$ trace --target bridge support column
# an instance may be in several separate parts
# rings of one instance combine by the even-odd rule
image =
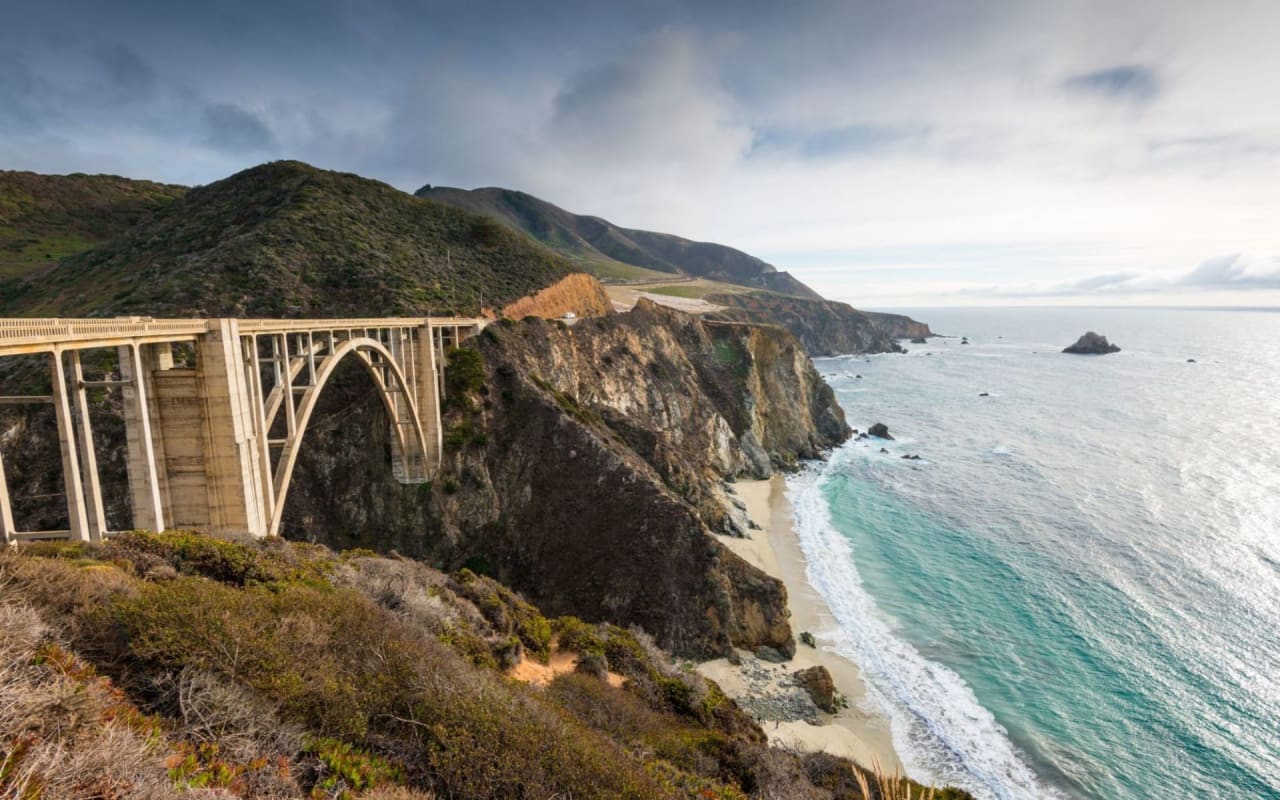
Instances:
[[[258,415],[252,407],[252,393],[247,383],[244,366],[245,362],[237,321],[233,319],[208,320],[208,331],[197,340],[197,390],[203,406],[203,454],[206,475],[210,526],[217,531],[246,532],[259,537],[269,535],[271,522],[265,495],[272,490],[270,482],[261,472],[259,437],[267,435],[256,424]]]
[[[79,448],[81,461],[82,479],[85,490],[86,512],[89,538],[93,541],[100,541],[106,531],[105,513],[92,430],[89,407],[79,351],[70,351],[73,385],[71,389],[79,422]]]
[[[56,350],[50,353],[53,395],[63,471],[64,487],[69,523],[69,533],[71,541],[84,542],[89,540],[89,525],[85,507],[83,485],[81,480],[79,460],[76,443],[76,435],[61,351]]]
[[[443,445],[440,415],[440,391],[443,362],[438,361],[432,328],[428,323],[414,331],[412,380],[415,384],[413,388],[421,422],[427,451],[424,457],[426,476],[433,477],[439,470]]]
[[[132,504],[134,528],[157,531],[166,529],[166,509],[159,465],[164,463],[158,452],[163,445],[159,433],[161,428],[152,403],[154,384],[148,365],[142,356],[141,345],[129,344],[118,348],[121,375],[123,382],[123,406],[126,429],[127,464]]]
[[[13,518],[2,454],[0,454],[0,540],[6,545],[14,543],[15,539],[16,529]]]

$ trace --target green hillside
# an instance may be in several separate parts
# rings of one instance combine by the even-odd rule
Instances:
[[[0,171],[0,280],[40,273],[56,264],[59,259],[84,251],[122,233],[184,195],[188,188],[105,175],[42,175],[30,172]]]
[[[297,162],[275,162],[255,167],[186,194],[109,242],[66,259],[33,280],[13,280],[0,287],[0,315],[114,315],[134,312],[155,315],[309,316],[380,315],[478,311],[480,305],[499,306],[547,286],[576,269],[567,259],[486,217],[408,195],[386,184],[349,174],[325,171]]]
[[[498,188],[468,190],[426,186],[416,192],[417,196],[447,203],[473,212],[485,214],[509,227],[526,233],[580,263],[603,279],[653,280],[674,275],[686,275],[817,299],[818,295],[794,277],[751,255],[719,244],[698,242],[667,234],[619,227],[602,218],[574,214],[526,193]]]

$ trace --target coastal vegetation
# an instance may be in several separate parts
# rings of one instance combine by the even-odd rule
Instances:
[[[760,728],[712,683],[674,664],[639,630],[566,618],[551,620],[502,585],[465,569],[448,575],[414,561],[285,541],[236,541],[187,532],[131,532],[102,545],[36,544],[0,556],[0,793],[8,797],[167,798],[195,789],[222,791],[221,797],[322,798],[492,798],[561,796],[615,798],[875,797],[855,787],[877,777],[846,762],[770,749]],[[539,689],[508,676],[522,660],[547,661],[553,649],[573,653],[578,666]],[[601,678],[602,672],[623,676],[619,687]]]

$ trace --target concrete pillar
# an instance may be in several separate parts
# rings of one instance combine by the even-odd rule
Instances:
[[[69,394],[60,351],[50,353],[54,405],[60,444],[66,502],[68,512],[70,537],[73,541],[84,542],[89,540],[89,526],[84,501],[84,495],[79,468],[79,460],[76,443],[76,435]]]
[[[437,358],[433,332],[429,322],[414,331],[415,340],[412,352],[416,362],[413,367],[415,398],[427,446],[424,462],[427,477],[434,477],[440,466],[443,448],[440,412],[440,374],[442,364]]]
[[[71,389],[79,422],[79,451],[82,476],[85,492],[85,507],[90,541],[101,541],[106,531],[105,513],[93,439],[89,408],[79,351],[71,351],[69,355],[71,363],[73,385]]]
[[[213,529],[226,532],[246,532],[256,536],[267,536],[270,530],[270,517],[267,512],[266,493],[273,489],[260,468],[261,437],[267,433],[257,429],[258,414],[253,410],[244,368],[245,361],[237,321],[233,319],[208,320],[208,330],[197,340],[197,390],[203,405],[204,460],[206,473],[210,524]],[[291,410],[291,398],[285,397]]]
[[[15,542],[16,529],[13,518],[4,467],[2,454],[0,454],[0,537],[5,545],[11,544]]]
[[[152,403],[153,383],[140,346],[135,344],[118,347],[121,377],[125,384],[123,390],[123,407],[126,429],[127,463],[131,496],[134,528],[158,531],[166,530],[166,506],[162,484],[162,475],[158,465],[164,463],[161,453],[162,441],[158,434],[161,428]]]

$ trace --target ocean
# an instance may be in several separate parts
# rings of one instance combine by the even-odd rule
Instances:
[[[908,347],[909,354],[815,359],[856,429],[884,421],[896,440],[852,441],[788,481],[810,579],[837,616],[836,648],[864,667],[868,700],[890,718],[895,745],[913,777],[967,788],[979,798],[1082,798],[1104,800],[1193,797],[1199,800],[1280,798],[1280,311],[1041,308],[905,310],[950,338]],[[1087,330],[1096,330],[1124,349],[1108,356],[1071,356],[1058,352]]]

